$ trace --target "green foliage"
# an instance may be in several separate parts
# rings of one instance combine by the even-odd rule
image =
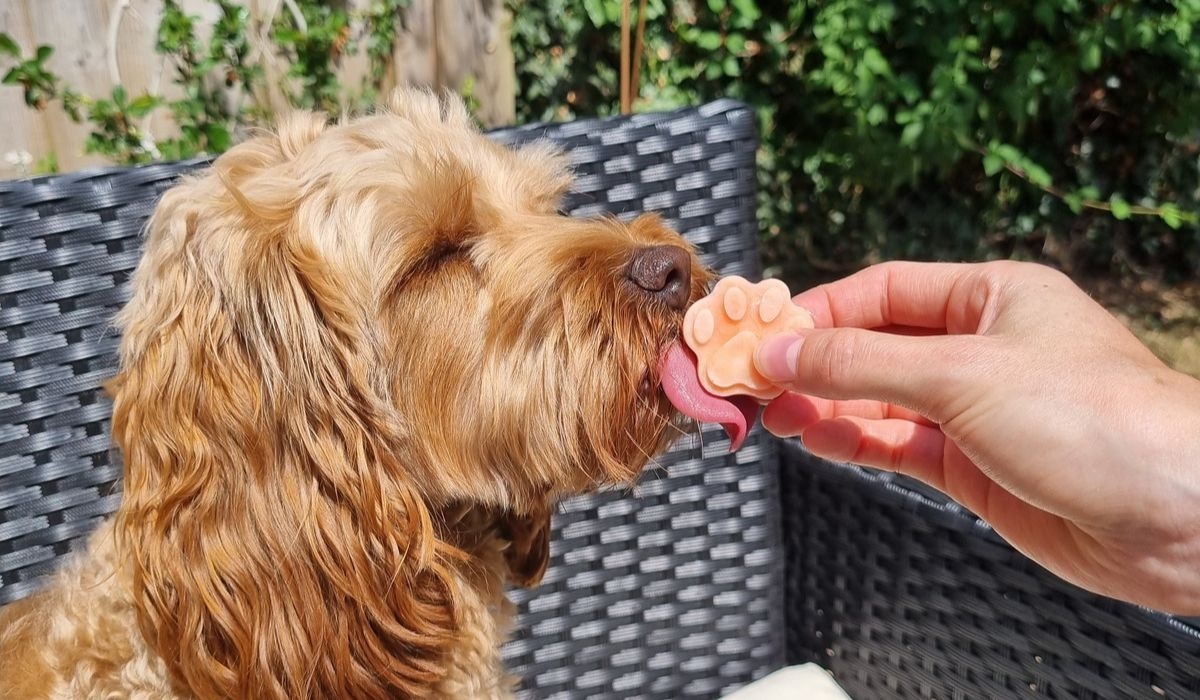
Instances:
[[[309,3],[300,4],[301,17],[295,17],[290,13],[282,13],[275,27],[275,38],[289,64],[288,75],[296,79],[301,88],[290,96],[291,103],[302,107],[330,112],[339,109],[340,87],[336,72],[337,65],[344,54],[352,51],[349,13],[341,6],[329,3]]]
[[[1197,0],[1126,4],[1079,0],[1026,2],[826,0],[820,3],[777,0],[650,0],[647,18],[647,58],[639,109],[654,109],[732,96],[756,108],[762,135],[759,211],[768,263],[790,277],[807,278],[824,271],[842,271],[884,258],[967,259],[1022,257],[1048,260],[1089,272],[1154,267],[1178,275],[1200,272],[1200,166],[1200,122],[1200,38],[1192,33],[1200,12]],[[508,0],[515,17],[513,33],[522,120],[612,113],[617,101],[619,3],[599,0],[548,0],[536,4]]]
[[[143,118],[161,103],[159,99],[145,94],[130,101],[123,87],[119,86],[112,89],[111,98],[89,99],[86,103],[90,119],[95,128],[86,141],[87,152],[118,154],[124,162],[139,163],[148,161],[152,158],[142,133],[136,125],[136,120]]]
[[[240,124],[250,121],[250,114],[228,102],[222,90],[248,93],[261,78],[261,68],[247,63],[251,50],[248,38],[248,11],[228,0],[213,0],[220,14],[213,28],[213,34],[206,46],[197,34],[198,19],[185,13],[175,0],[165,0],[155,48],[161,54],[169,58],[175,70],[174,82],[182,92],[182,98],[168,101],[158,98],[155,105],[165,103],[180,131],[179,138],[160,140],[155,147],[163,158],[176,159],[200,153],[220,153],[231,145],[232,134]],[[215,73],[221,80],[210,80]]]
[[[365,32],[365,49],[370,65],[370,83],[364,88],[364,99],[372,101],[376,94],[373,86],[382,84],[389,75],[390,71],[392,53],[397,37],[397,32],[404,27],[404,10],[410,5],[410,0],[375,0],[367,10],[364,16]]]
[[[187,13],[177,0],[164,0],[154,48],[172,70],[173,98],[155,94],[128,95],[124,86],[116,86],[108,97],[91,97],[66,84],[47,65],[54,48],[40,45],[27,57],[10,35],[0,32],[0,61],[12,64],[2,79],[5,84],[22,86],[27,106],[43,111],[56,99],[70,119],[91,126],[85,149],[123,164],[136,164],[158,159],[178,159],[225,151],[239,134],[270,117],[257,99],[266,89],[263,67],[254,57],[249,11],[237,0],[209,0],[216,14],[209,38],[204,40],[199,18]],[[376,0],[362,14],[352,15],[339,4],[318,0],[298,0],[293,3],[299,14],[277,12],[268,37],[268,48],[278,60],[288,62],[292,88],[284,91],[291,106],[324,110],[331,113],[371,106],[386,75],[404,10],[411,0]],[[372,72],[357,94],[340,85],[335,72],[343,58],[355,54],[364,43]],[[150,120],[165,108],[179,133],[169,138],[154,138],[149,132]],[[39,169],[57,169],[57,158],[47,158],[38,164]]]
[[[43,109],[49,100],[57,95],[56,78],[47,68],[44,63],[53,55],[53,48],[48,46],[39,46],[32,57],[23,58],[19,47],[9,35],[0,33],[0,54],[14,59],[18,62],[6,72],[2,80],[4,85],[22,85],[26,105],[38,109]]]

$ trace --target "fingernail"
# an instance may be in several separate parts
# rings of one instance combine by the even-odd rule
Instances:
[[[755,358],[755,364],[759,372],[767,379],[773,382],[783,382],[794,380],[796,363],[804,338],[799,336],[777,336],[764,340],[757,348]]]

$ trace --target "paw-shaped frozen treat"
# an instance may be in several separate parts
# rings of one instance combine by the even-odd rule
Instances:
[[[708,295],[693,304],[686,314],[683,325],[684,340],[697,357],[699,382],[707,391],[717,396],[746,395],[766,402],[782,394],[782,389],[770,382],[757,371],[753,361],[755,349],[764,338],[813,326],[813,320],[808,312],[792,303],[789,290],[782,281],[770,279],[755,284],[736,276],[722,278]]]

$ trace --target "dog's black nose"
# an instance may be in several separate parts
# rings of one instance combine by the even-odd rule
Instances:
[[[691,254],[681,247],[670,245],[659,245],[640,249],[633,254],[628,270],[628,278],[641,289],[675,309],[681,310],[686,307],[690,298],[691,286]]]

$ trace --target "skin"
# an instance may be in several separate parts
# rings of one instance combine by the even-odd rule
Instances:
[[[1065,276],[1044,266],[1000,261],[981,265],[886,263],[797,295],[793,301],[813,313],[817,329],[765,340],[754,358],[761,373],[790,390],[765,408],[763,422],[768,431],[783,437],[800,436],[808,450],[821,457],[904,473],[932,485],[977,514],[1019,550],[1064,579],[1101,594],[1176,614],[1200,614],[1200,381],[1167,368],[1120,323]]]

